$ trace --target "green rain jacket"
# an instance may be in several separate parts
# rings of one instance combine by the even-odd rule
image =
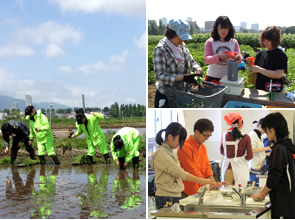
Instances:
[[[35,121],[30,120],[30,135],[29,137],[31,141],[35,135],[36,137],[37,142],[42,143],[46,143],[48,138],[49,138],[53,139],[53,135],[51,130],[50,125],[46,116],[42,114],[41,110],[38,110],[36,115],[35,113],[34,117]],[[39,129],[41,130],[40,132],[36,132],[35,129]],[[27,118],[29,119],[28,115]]]
[[[78,130],[75,134],[77,136],[81,135],[83,132],[85,135],[85,137],[87,141],[88,148],[90,148],[93,146],[102,146],[100,147],[99,147],[100,153],[103,154],[108,153],[107,149],[107,145],[105,141],[105,137],[103,132],[98,123],[104,119],[104,115],[99,113],[94,113],[93,115],[87,114],[85,114],[88,123],[87,124],[87,130],[85,124],[80,124],[76,123],[76,126]]]
[[[111,143],[111,146],[110,146],[113,159],[116,161],[118,160],[118,157],[125,157],[126,164],[127,163],[129,163],[132,159],[134,157],[138,157],[139,155],[139,150],[138,152],[140,141],[140,135],[138,130],[134,128],[129,127],[125,127],[121,129],[113,136]],[[123,140],[124,144],[123,148],[119,151],[117,152],[114,151],[114,147],[113,140],[117,135],[120,135]]]

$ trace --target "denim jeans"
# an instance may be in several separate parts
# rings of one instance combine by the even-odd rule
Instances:
[[[171,207],[174,203],[179,203],[179,199],[180,201],[181,197],[173,197],[159,196],[155,196],[155,200],[157,209],[163,208],[166,204],[166,202],[170,202],[168,203],[172,202],[172,203]]]

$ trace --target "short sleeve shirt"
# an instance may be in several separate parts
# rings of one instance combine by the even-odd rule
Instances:
[[[287,55],[280,49],[278,48],[270,51],[264,50],[259,52],[256,57],[255,61],[255,65],[257,65],[268,70],[280,70],[284,69],[286,73],[287,71],[287,64],[288,60]],[[257,89],[263,90],[265,91],[269,91],[270,84],[270,80],[272,80],[272,91],[276,92],[280,92],[283,88],[283,80],[282,78],[278,79],[268,78],[270,77],[265,76],[260,73],[257,73],[256,88]]]

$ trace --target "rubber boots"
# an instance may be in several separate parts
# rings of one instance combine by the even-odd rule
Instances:
[[[31,160],[36,160],[34,151],[30,153],[30,156]]]
[[[139,167],[139,157],[133,157],[132,159],[133,163],[133,167],[134,169],[138,169]]]
[[[11,152],[11,164],[14,164],[16,159],[16,155],[15,154]]]
[[[87,161],[88,165],[92,165],[93,163],[93,156],[87,155]]]
[[[103,155],[105,159],[105,163],[107,164],[111,164],[109,153],[107,153]]]
[[[53,162],[54,160],[55,165],[60,165],[60,162],[57,156],[55,155],[50,157],[52,158]]]
[[[41,165],[45,165],[46,163],[45,157],[46,156],[43,155],[39,156],[40,162]]]

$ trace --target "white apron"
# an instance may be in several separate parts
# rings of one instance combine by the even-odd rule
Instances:
[[[221,171],[221,179],[223,183],[224,179],[225,172],[230,162],[232,164],[231,165],[235,181],[235,186],[237,186],[241,183],[241,186],[246,186],[248,181],[249,181],[249,169],[245,155],[241,156],[242,157],[237,157],[238,145],[241,139],[237,139],[236,141],[226,141],[225,138],[226,133],[223,134],[223,139],[224,157],[222,166]],[[227,145],[234,145],[235,147],[235,154],[234,158],[227,158]]]

